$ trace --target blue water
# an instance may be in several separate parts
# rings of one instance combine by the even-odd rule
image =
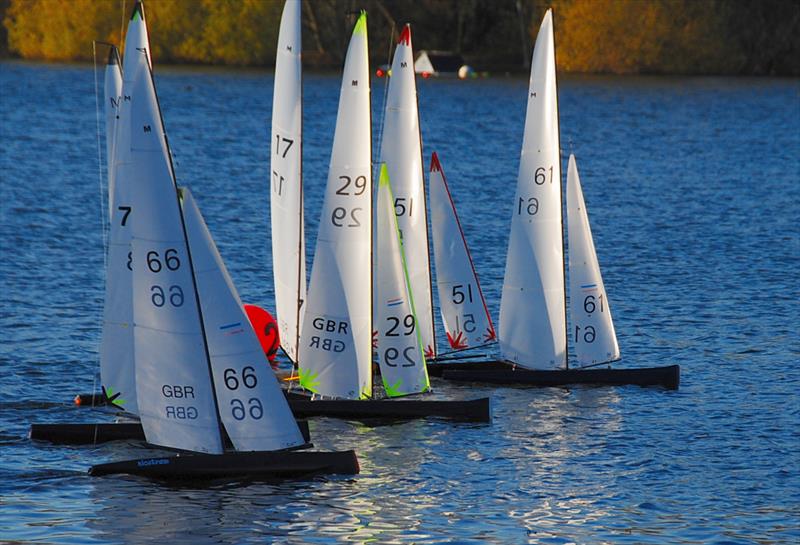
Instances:
[[[325,419],[312,421],[313,441],[321,448],[356,449],[361,463],[361,475],[282,484],[232,483],[175,488],[135,478],[90,478],[84,473],[91,464],[134,457],[147,451],[133,442],[69,448],[32,443],[27,437],[29,422],[109,420],[110,414],[70,405],[73,394],[95,389],[104,277],[101,178],[99,174],[94,76],[91,67],[0,63],[0,330],[0,543],[329,543],[337,541],[388,543],[795,543],[800,541],[800,330],[800,81],[792,80],[563,77],[560,83],[561,147],[576,154],[623,357],[622,366],[682,365],[682,383],[678,392],[634,387],[525,389],[473,387],[433,381],[438,393],[448,397],[493,396],[492,425],[451,424],[426,420],[376,427]],[[273,309],[268,202],[268,138],[273,76],[263,73],[157,68],[157,83],[180,183],[191,186],[243,299]],[[420,81],[424,152],[439,151],[493,316],[497,317],[524,115],[526,80]],[[309,249],[316,230],[329,157],[339,86],[336,76],[311,75],[305,79],[305,170]],[[372,82],[376,139],[385,82]]]

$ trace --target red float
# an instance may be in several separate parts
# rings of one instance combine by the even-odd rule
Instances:
[[[280,346],[280,340],[277,322],[269,312],[259,306],[250,304],[244,304],[244,309],[260,343],[273,369],[277,369],[276,357]]]

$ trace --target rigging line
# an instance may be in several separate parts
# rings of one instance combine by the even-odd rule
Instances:
[[[97,42],[93,42],[94,83],[96,114],[96,132],[97,154],[98,179],[100,195],[100,211],[101,227],[103,242],[103,250],[104,270],[107,270],[108,230],[106,192],[106,188],[104,183],[101,144],[101,116],[100,111],[97,68]]]
[[[123,37],[125,24],[126,6],[126,0],[121,0],[121,17],[120,34],[120,38],[119,43],[121,47],[123,44]]]
[[[385,82],[382,102],[382,106],[380,110],[380,119],[378,135],[378,148],[380,156],[377,161],[373,163],[373,181],[379,178],[380,165],[384,162],[382,155],[382,139],[385,120],[385,111],[388,98],[389,83],[390,81],[392,45],[394,44],[394,37],[396,28],[394,23],[392,23],[389,39],[389,45],[387,55],[387,62],[389,69],[385,76]]]
[[[103,246],[103,267],[107,275],[108,265],[108,259],[107,254],[108,250],[107,217],[107,205],[105,199],[105,189],[103,180],[100,126],[100,112],[97,69],[97,43],[93,41],[93,65],[94,85],[96,112],[96,121],[98,181],[100,197],[99,201],[100,207],[100,217]],[[93,373],[92,393],[96,392],[97,374]],[[100,322],[102,322],[104,311],[101,306]],[[92,406],[94,406],[95,400],[93,395],[92,400]]]
[[[437,356],[436,361],[442,357],[447,356],[453,354],[461,354],[468,351],[484,348],[497,344],[496,340],[488,342],[458,350],[453,350],[441,353]]]

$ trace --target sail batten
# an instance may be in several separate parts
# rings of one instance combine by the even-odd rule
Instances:
[[[301,306],[306,297],[306,276],[302,178],[302,125],[301,4],[299,0],[288,0],[284,6],[279,32],[276,62],[272,115],[270,193],[273,272],[277,319],[282,348],[288,357],[296,364],[298,355],[297,346],[302,325]]]
[[[371,133],[370,100],[366,13],[362,12],[354,28],[346,55],[332,152],[308,292],[305,304],[299,351],[299,367],[300,383],[306,389],[322,395],[353,399],[370,397],[372,393],[372,283],[371,260],[372,230]]]
[[[524,367],[536,369],[562,368],[566,366],[567,347],[564,279],[564,264],[558,112],[552,16],[552,11],[548,10],[541,25],[533,52],[524,135],[511,226],[501,303],[498,338],[503,358]]]

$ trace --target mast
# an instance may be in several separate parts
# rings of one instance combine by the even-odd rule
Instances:
[[[564,297],[564,350],[565,354],[564,358],[565,364],[565,368],[569,370],[569,338],[567,304],[567,283],[566,276],[567,272],[565,238],[564,217],[563,208],[564,204],[563,191],[561,178],[559,175],[559,191],[561,195],[562,208],[561,221],[562,262],[563,282],[565,292]],[[561,151],[560,128],[560,120],[558,102],[558,87],[557,64],[557,49],[555,45],[555,25],[553,16],[553,28],[552,32],[554,61],[556,86],[555,101],[556,119],[559,120],[557,129],[558,141],[558,150],[559,172],[561,174]]]
[[[421,131],[421,123],[417,123],[417,128],[419,136],[419,154],[421,159],[421,163],[420,167],[423,171],[422,177],[423,215],[426,233],[426,237],[427,249],[426,253],[429,265],[428,268],[428,284],[431,297],[430,313],[431,325],[433,333],[432,338],[432,359],[436,359],[438,352],[435,323],[435,316],[433,302],[433,292],[432,273],[430,265],[431,257],[431,234],[428,228],[428,214],[427,216],[428,206],[427,193],[425,190],[425,180],[423,160],[423,147]],[[416,109],[419,117],[419,95],[415,92]],[[410,23],[405,26],[409,29],[409,43],[410,41]],[[415,79],[417,74],[414,74]]]

